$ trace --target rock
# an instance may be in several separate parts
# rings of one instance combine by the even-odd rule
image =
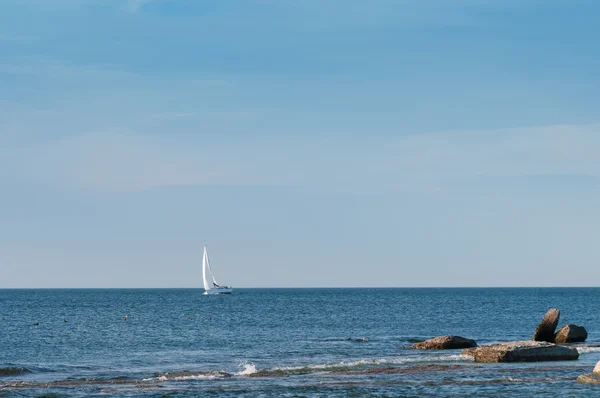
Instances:
[[[554,342],[558,344],[578,342],[584,342],[587,338],[588,334],[585,328],[581,326],[571,325],[573,324],[568,324],[559,329],[554,338]]]
[[[415,349],[427,349],[432,350],[455,349],[474,347],[478,346],[474,340],[473,340],[458,336],[442,336],[414,344],[408,348]]]
[[[577,378],[577,382],[584,384],[600,384],[600,375],[595,373],[588,373],[590,374],[585,374],[581,375]]]
[[[541,341],[553,343],[554,341],[554,334],[559,321],[560,312],[557,308],[552,308],[547,311],[542,321],[537,327],[534,333],[533,338],[534,341]]]
[[[580,375],[577,379],[577,382],[584,384],[600,384],[600,360],[596,365],[592,373]]]
[[[539,342],[527,340],[521,341],[502,343],[479,347],[472,350],[464,350],[462,354],[472,356],[476,362],[526,362],[549,361],[576,360],[579,356],[577,349],[546,342]]]

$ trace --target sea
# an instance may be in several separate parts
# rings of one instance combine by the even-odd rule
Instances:
[[[600,288],[401,288],[307,289],[236,289],[232,295],[205,296],[202,289],[0,289],[0,397],[97,397],[116,396],[139,397],[442,397],[450,396],[493,397],[499,396],[574,397],[600,396],[600,386],[578,384],[576,380],[580,374],[590,373],[600,357],[600,317]],[[457,335],[474,339],[481,345],[497,342],[529,339],[545,313],[551,306],[561,310],[560,326],[567,323],[585,326],[589,333],[587,345],[579,345],[580,359],[575,361],[505,364],[479,364],[459,350],[420,351],[407,348],[414,342],[442,335]]]

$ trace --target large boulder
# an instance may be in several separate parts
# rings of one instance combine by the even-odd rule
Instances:
[[[547,311],[542,321],[537,327],[534,333],[533,338],[534,341],[554,342],[554,336],[556,328],[558,324],[560,315],[560,311],[556,308],[552,308]]]
[[[579,356],[577,349],[545,342],[539,342],[527,340],[521,341],[493,344],[472,349],[465,350],[461,353],[474,357],[475,362],[526,362],[549,361],[576,360]]]
[[[578,383],[589,384],[600,384],[600,362],[598,362],[595,367],[592,373],[580,375],[577,379]]]
[[[583,342],[587,339],[588,335],[587,331],[584,327],[570,324],[568,324],[559,329],[554,338],[554,342],[558,344],[578,342]]]
[[[420,342],[410,346],[409,348],[414,349],[438,350],[451,349],[459,349],[464,348],[475,347],[478,345],[474,340],[458,336],[441,336],[421,342]]]

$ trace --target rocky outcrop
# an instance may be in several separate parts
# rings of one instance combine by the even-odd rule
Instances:
[[[475,347],[478,345],[474,340],[458,336],[441,336],[412,345],[408,348],[415,349],[433,350],[456,349],[467,348],[471,347]]]
[[[558,344],[579,342],[583,342],[587,339],[588,335],[587,331],[584,327],[570,324],[568,324],[559,329],[554,338],[554,342]]]
[[[589,384],[600,384],[600,362],[598,362],[595,367],[592,373],[580,375],[577,379],[578,383]]]
[[[552,308],[547,311],[542,321],[537,327],[534,333],[533,338],[534,341],[550,342],[550,343],[554,342],[554,336],[556,328],[558,325],[560,315],[560,311],[556,308]]]
[[[549,361],[576,360],[579,356],[577,349],[545,342],[541,342],[526,340],[528,341],[521,341],[502,343],[479,347],[475,349],[464,350],[462,354],[472,356],[476,362],[526,362]]]

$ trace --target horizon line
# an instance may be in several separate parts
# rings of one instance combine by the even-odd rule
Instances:
[[[360,289],[364,290],[375,289],[562,289],[595,288],[600,288],[600,286],[397,286],[361,287],[357,286],[319,287],[310,287],[303,286],[299,287],[244,287],[232,288],[235,290],[258,290],[281,289],[286,289],[290,290],[297,289],[330,289]],[[0,290],[120,290],[205,290],[201,287],[0,287]]]

